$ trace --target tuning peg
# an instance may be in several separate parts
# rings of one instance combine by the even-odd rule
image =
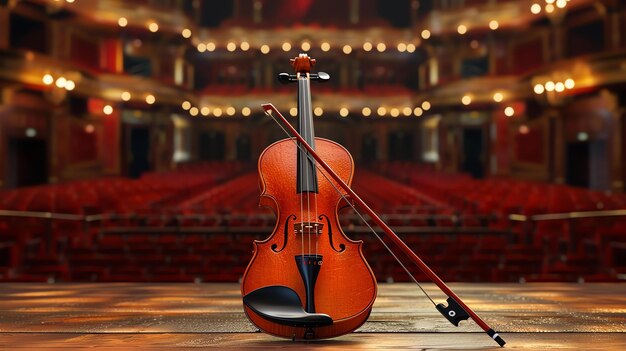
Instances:
[[[326,82],[327,81],[330,79],[330,75],[325,72],[319,72],[316,74],[312,74],[311,73],[310,78],[314,80],[318,80],[322,82]]]
[[[283,84],[287,84],[287,83],[295,81],[297,78],[295,75],[291,75],[287,73],[280,73],[278,76],[278,80]]]

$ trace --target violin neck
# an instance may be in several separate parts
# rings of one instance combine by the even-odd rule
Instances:
[[[298,80],[298,131],[305,141],[314,149],[315,147],[315,139],[313,123],[312,107],[310,89],[310,79],[308,74],[300,74]],[[297,193],[308,192],[318,193],[317,173],[314,161],[307,156],[308,152],[303,148],[299,148],[297,156],[297,183],[296,185]]]

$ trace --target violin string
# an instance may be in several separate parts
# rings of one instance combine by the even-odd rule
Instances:
[[[365,219],[361,213],[356,208],[328,177],[321,169],[321,166],[315,164],[315,166],[341,197],[345,201],[346,201],[361,220],[370,230],[386,249],[394,258],[412,280],[430,301],[435,306],[437,306],[435,302],[422,286],[415,278],[393,251],[382,238]],[[264,111],[266,115],[272,118],[289,138],[292,140],[301,151],[304,151],[304,147],[298,144],[295,137],[290,137],[289,133],[271,113]],[[307,158],[315,160],[314,158],[306,152]]]
[[[310,226],[311,220],[310,216],[311,214],[310,196],[311,196],[309,180],[310,167],[307,156],[304,163],[306,171],[306,182],[307,216],[307,225]],[[305,110],[308,116],[309,121],[312,117],[310,113],[310,107],[308,103],[309,100],[307,95],[308,89],[303,89],[304,95],[303,102],[305,106]],[[311,253],[311,232],[309,227],[307,231],[308,245],[308,250],[307,254],[310,255]],[[308,81],[306,75],[302,82],[306,86]],[[308,151],[304,151],[304,155],[308,155]],[[308,131],[308,124],[306,130],[304,131]]]
[[[314,199],[315,213],[314,220],[317,224],[318,218],[318,207],[317,198],[318,193],[313,193]],[[311,139],[314,143],[313,134],[314,136],[313,130],[314,126],[313,125],[312,115],[309,115],[312,117],[308,119],[309,125],[309,131],[311,131]],[[315,240],[315,254],[317,257],[318,251],[318,241],[317,226],[315,226],[316,231],[313,236]],[[315,160],[311,158],[307,150],[308,157],[313,167],[312,172],[317,173],[317,166]],[[307,74],[307,85],[310,85],[310,74]],[[310,99],[310,95],[307,95],[307,102],[311,101]],[[310,94],[310,86],[309,86],[307,90],[307,94]],[[319,181],[317,188],[319,193]],[[317,179],[317,177],[314,178]]]
[[[300,174],[300,215],[299,220],[302,224],[300,229],[304,230],[304,207],[303,205],[304,201],[303,197],[304,191],[303,192],[304,187],[302,174]],[[304,236],[304,232],[303,231],[300,235],[301,247],[301,256],[304,256],[305,251],[304,246],[305,248],[304,241],[305,241]],[[303,162],[300,158],[299,164],[298,166],[302,167]],[[302,112],[303,111],[298,111],[299,113],[299,117],[301,116]],[[301,118],[299,118],[299,121],[301,121]],[[298,73],[298,77],[299,79],[299,75]],[[299,146],[298,144],[295,145]],[[298,168],[297,166],[296,171]],[[297,238],[297,233],[296,236]]]

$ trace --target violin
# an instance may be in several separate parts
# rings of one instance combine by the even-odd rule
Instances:
[[[289,137],[268,147],[259,158],[259,171],[261,176],[262,202],[270,206],[284,223],[278,222],[272,235],[264,241],[256,241],[254,255],[244,275],[242,286],[244,309],[252,323],[268,333],[284,337],[311,339],[335,337],[358,328],[368,318],[376,293],[375,279],[361,252],[361,242],[352,241],[342,232],[336,220],[339,207],[342,203],[350,206],[443,316],[455,326],[470,318],[502,347],[506,344],[502,337],[484,321],[468,306],[393,231],[350,187],[354,163],[347,150],[332,141],[313,137],[312,120],[303,120],[302,116],[310,118],[309,81],[313,78],[324,81],[330,77],[321,71],[316,75],[308,73],[315,61],[303,54],[291,61],[297,75],[281,73],[278,78],[283,82],[299,81],[298,97],[299,123],[298,132],[272,104],[262,104],[264,112],[276,122]],[[410,259],[447,297],[446,303],[436,304],[392,249],[364,218],[359,209],[366,213],[383,231],[392,244]],[[311,218],[310,198],[317,199],[334,199],[323,209],[334,209],[333,220],[326,214]],[[264,171],[279,174],[280,179],[291,179],[292,172],[296,172],[297,184],[280,189],[269,186]],[[281,214],[279,205],[287,202],[292,204],[294,189],[301,200],[300,222],[295,213]],[[305,249],[304,234],[313,235],[324,251],[324,256]],[[263,264],[278,264],[277,270],[265,271],[259,265],[259,258]],[[295,257],[296,274],[291,256],[278,255],[290,246],[289,254]],[[280,152],[274,146],[282,147],[280,154],[264,160],[266,153]],[[294,241],[303,245],[299,255],[293,248]],[[292,233],[287,232],[290,218],[295,228]],[[284,233],[282,242],[276,238],[281,229]],[[331,229],[340,234],[335,243]],[[346,270],[338,264],[355,264]],[[280,192],[289,199],[274,197]],[[326,219],[328,229],[324,230],[322,219]],[[328,267],[327,253],[334,266]],[[323,275],[323,284],[314,284]],[[295,160],[289,157],[294,151],[297,155]],[[324,296],[321,305],[318,295]],[[333,282],[334,276],[341,279]],[[317,178],[326,180],[318,183]]]
[[[243,276],[241,287],[245,312],[252,323],[263,331],[276,336],[295,339],[315,339],[335,337],[355,330],[367,320],[377,294],[376,279],[361,251],[362,241],[353,241],[346,236],[339,225],[338,214],[345,194],[337,193],[332,187],[337,185],[321,180],[321,172],[306,150],[299,149],[291,137],[276,142],[265,149],[259,157],[258,165],[261,193],[260,204],[273,210],[277,218],[274,230],[266,240],[254,242],[254,254]],[[305,54],[290,60],[296,75],[283,73],[278,77],[283,83],[298,82],[298,132],[314,150],[332,166],[344,183],[351,184],[354,172],[354,162],[349,152],[342,146],[330,140],[315,137],[311,102],[310,81],[328,81],[329,75],[322,72],[313,75],[310,70],[316,61]]]

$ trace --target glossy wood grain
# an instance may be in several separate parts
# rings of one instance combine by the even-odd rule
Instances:
[[[0,350],[19,348],[26,350],[46,349],[67,350],[100,348],[107,349],[186,349],[199,347],[261,350],[273,348],[300,349],[307,348],[361,350],[426,349],[495,350],[499,349],[475,324],[463,321],[458,329],[447,322],[412,283],[379,284],[379,294],[368,321],[355,332],[334,339],[312,343],[292,342],[256,332],[243,313],[239,284],[163,284],[119,283],[114,284],[0,284]],[[626,350],[626,284],[469,284],[454,283],[452,287],[491,323],[499,329],[508,342],[507,349],[534,350]],[[424,288],[440,303],[443,298],[434,284],[425,283]]]

